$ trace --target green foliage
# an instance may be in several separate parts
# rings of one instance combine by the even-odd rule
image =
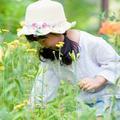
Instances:
[[[10,110],[11,110],[15,107],[13,106],[19,103],[19,102],[27,98],[30,91],[31,80],[35,78],[37,72],[39,60],[37,58],[34,50],[30,48],[30,45],[26,42],[21,42],[18,40],[12,41],[14,42],[8,43],[4,42],[2,45],[4,50],[4,57],[2,63],[3,67],[4,65],[4,70],[2,71],[0,71],[0,104],[1,106],[5,106]]]
[[[96,29],[97,28],[97,24],[99,24],[97,20],[99,17],[100,10],[100,6],[99,5],[97,9],[97,4],[100,2],[88,2],[87,0],[81,1],[83,0],[74,0],[68,1],[70,0],[65,0],[64,2],[66,14],[68,16],[68,20],[75,21],[77,21],[77,26],[75,26],[79,29],[82,29],[87,30],[91,29],[91,19],[93,18],[93,20],[96,19],[96,23],[98,23],[94,26],[96,26],[96,28],[92,28],[92,30]],[[93,24],[92,27],[94,24],[95,20],[92,24]]]
[[[10,31],[4,39],[6,39],[10,41],[12,41],[16,36],[16,29],[20,27],[19,22],[20,24],[20,21],[24,20],[25,10],[27,5],[34,1],[37,1],[35,0],[8,0],[10,1],[6,0],[0,0],[0,29],[8,29]]]

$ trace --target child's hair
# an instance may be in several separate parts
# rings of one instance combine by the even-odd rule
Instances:
[[[54,61],[56,58],[58,61],[59,57],[59,53],[61,58],[60,62],[62,66],[62,64],[71,65],[72,63],[72,59],[70,55],[68,54],[71,53],[73,50],[76,57],[79,52],[79,47],[78,43],[74,42],[75,41],[69,40],[69,39],[66,35],[65,33],[64,36],[64,44],[62,48],[61,47],[61,51],[55,50],[48,48],[40,48],[38,52],[39,53],[39,57],[40,61],[44,61],[43,58],[47,59],[51,59],[49,60]],[[30,35],[26,35],[26,37],[29,42],[36,41],[38,40],[38,37],[40,39],[44,37],[45,39],[45,36],[38,36]]]

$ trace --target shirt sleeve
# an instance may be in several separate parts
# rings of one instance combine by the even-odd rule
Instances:
[[[35,103],[39,103],[41,102],[45,103],[52,100],[54,98],[55,98],[59,84],[60,82],[52,67],[53,66],[49,63],[43,62],[42,61],[39,67],[39,71],[37,76],[36,77],[32,90],[30,98],[30,103],[33,107]]]
[[[100,38],[98,41],[96,50],[95,51],[95,56],[96,60],[100,67],[101,67],[102,71],[97,74],[98,75],[102,76],[110,82],[114,84],[116,83],[116,81],[120,76],[120,57],[112,47],[112,46],[109,45],[104,39]]]

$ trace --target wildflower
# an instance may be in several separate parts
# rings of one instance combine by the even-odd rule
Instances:
[[[15,106],[14,109],[15,110],[19,109],[23,107],[24,107],[25,104],[23,103],[20,104]]]
[[[4,71],[4,69],[5,69],[3,64],[1,62],[0,65],[0,71]]]
[[[29,42],[26,42],[24,45],[28,48],[30,48],[31,47]]]
[[[15,40],[10,43],[8,43],[8,47],[11,49],[16,49],[19,45],[19,40]]]
[[[72,49],[72,53],[69,53],[70,56],[73,62],[74,60],[75,62],[76,58],[74,51]]]
[[[17,31],[18,32],[23,28],[17,28],[16,32]]]
[[[21,20],[20,25],[22,28],[25,24],[25,22],[23,21],[22,22]]]
[[[7,29],[1,29],[2,32],[9,32],[9,30]]]
[[[31,48],[30,43],[27,42],[23,43],[25,42],[20,42],[20,46],[24,47],[26,49],[30,49]]]
[[[27,52],[36,52],[38,50],[32,49],[27,49]]]
[[[104,34],[111,35],[116,34],[120,34],[120,22],[116,22],[106,21],[104,22],[103,22],[101,27],[99,31],[100,34]]]
[[[120,22],[116,22],[118,23],[114,23],[114,26],[112,26],[115,34],[116,34],[120,35]]]
[[[116,19],[113,20],[115,21],[110,21],[112,20],[108,18],[108,20],[103,22],[99,31],[99,33],[104,35],[108,36],[107,40],[115,47],[118,52],[120,52],[119,50],[120,46],[119,42],[120,44],[119,40],[120,42],[120,24],[119,17],[117,20],[117,17],[115,17]]]
[[[28,105],[28,100],[24,100],[22,103],[15,106],[14,109],[15,110],[23,108],[27,103]]]
[[[2,62],[3,55],[4,55],[2,47],[0,47],[0,62]]]
[[[64,43],[65,42],[58,42],[56,45],[56,47],[60,48],[63,47]]]
[[[29,101],[28,100],[24,100],[23,102],[24,104],[28,104]]]

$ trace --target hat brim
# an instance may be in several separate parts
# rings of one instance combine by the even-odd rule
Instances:
[[[74,27],[76,24],[75,20],[74,22],[69,23],[71,22],[63,22],[63,23],[50,27],[52,26],[43,28],[40,29],[36,29],[38,30],[32,28],[32,27],[23,26],[23,28],[17,32],[18,37],[19,36],[24,35],[29,35],[33,34],[34,35],[41,36],[46,35],[50,33],[62,34],[66,32],[66,31],[72,27]]]

